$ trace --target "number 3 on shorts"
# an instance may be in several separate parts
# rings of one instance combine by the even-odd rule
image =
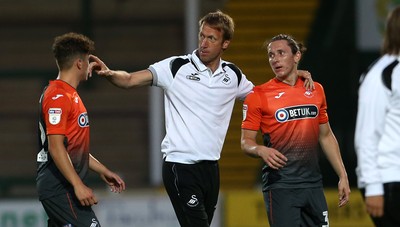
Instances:
[[[329,227],[329,226],[328,211],[324,211],[323,214],[323,215],[325,218],[326,225],[322,225],[322,227]]]

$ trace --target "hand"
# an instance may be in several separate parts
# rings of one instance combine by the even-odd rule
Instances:
[[[74,191],[77,198],[82,206],[91,206],[98,203],[97,199],[93,193],[92,189],[83,184],[81,184],[79,185],[74,187]]]
[[[91,61],[89,65],[90,72],[92,72],[94,70],[98,75],[103,76],[111,76],[113,72],[113,71],[109,69],[103,61],[102,61],[97,57],[93,55],[90,55],[90,58],[89,58]]]
[[[311,91],[315,89],[314,82],[312,79],[311,74],[310,72],[303,70],[298,70],[298,76],[303,77],[305,81],[304,84],[304,88],[305,86],[306,90],[310,90]]]
[[[368,214],[369,214],[373,217],[382,217],[384,214],[384,197],[383,195],[379,195],[377,196],[369,196],[365,198],[366,209]]]
[[[261,149],[263,149],[259,151],[259,155],[270,168],[275,169],[279,169],[285,166],[288,159],[281,153],[278,151],[272,148],[267,148],[269,147],[262,146]]]
[[[349,185],[349,183],[347,177],[344,179],[340,179],[339,184],[338,182],[339,202],[339,207],[343,207],[345,205],[349,202],[349,198],[351,191]]]
[[[101,174],[101,178],[108,184],[112,192],[119,193],[125,190],[125,182],[116,174],[114,172],[108,171],[107,173],[103,174]]]

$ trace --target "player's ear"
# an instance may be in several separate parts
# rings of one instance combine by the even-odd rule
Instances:
[[[79,58],[78,57],[75,61],[75,64],[78,69],[82,69],[83,65],[83,59]]]
[[[300,51],[297,51],[294,57],[294,59],[296,63],[297,65],[301,59],[302,54],[301,53]]]
[[[225,40],[222,45],[222,49],[225,50],[227,49],[230,43],[230,40]]]

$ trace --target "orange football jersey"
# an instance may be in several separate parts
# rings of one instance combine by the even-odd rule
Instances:
[[[309,92],[303,87],[304,82],[299,78],[294,86],[288,85],[275,78],[259,86],[256,86],[246,99],[243,106],[243,116],[242,129],[261,131],[264,139],[264,145],[278,150],[288,158],[287,165],[280,170],[276,171],[265,166],[264,171],[264,184],[265,188],[274,187],[295,187],[309,186],[315,184],[320,184],[322,178],[320,174],[318,162],[318,148],[319,125],[328,122],[327,108],[325,96],[323,88],[319,83],[315,83],[315,90]]]

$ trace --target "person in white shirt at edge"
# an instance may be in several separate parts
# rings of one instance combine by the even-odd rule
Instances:
[[[228,47],[233,36],[234,28],[234,23],[231,17],[219,11],[209,13],[199,20],[198,48],[190,54],[170,57],[151,65],[147,69],[131,73],[111,70],[97,56],[92,56],[93,60],[99,64],[94,69],[101,76],[105,77],[113,84],[121,88],[132,88],[140,86],[157,86],[164,90],[166,134],[161,146],[164,160],[163,167],[163,182],[181,226],[194,227],[210,226],[219,195],[219,171],[218,162],[233,110],[235,99],[243,100],[252,89],[254,85],[246,77],[236,65],[221,59],[222,54]],[[299,75],[305,78],[309,89],[314,88],[310,73],[302,70]]]
[[[361,76],[360,80],[361,84],[359,88],[358,107],[355,135],[355,147],[358,161],[358,165],[356,170],[358,178],[358,185],[365,199],[366,210],[377,227],[400,227],[400,66],[399,62],[400,58],[400,7],[396,7],[388,16],[386,24],[386,28],[382,50],[382,56],[373,63],[366,73]]]

